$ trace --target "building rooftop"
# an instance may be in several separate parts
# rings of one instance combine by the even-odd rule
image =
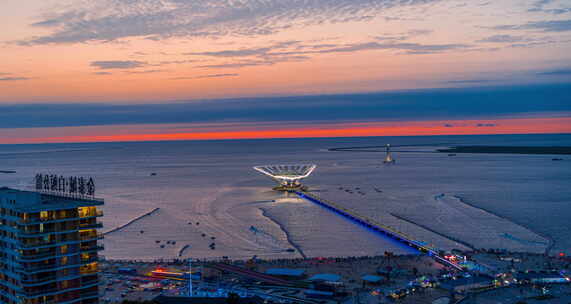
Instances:
[[[271,268],[273,269],[268,269],[265,273],[269,275],[284,276],[300,277],[304,275],[306,270],[302,269],[298,269],[280,268]]]
[[[334,282],[338,282],[341,280],[341,276],[334,274],[323,273],[321,274],[317,274],[309,278],[309,281],[319,281]]]
[[[384,278],[379,276],[373,275],[366,275],[362,277],[362,280],[368,282],[372,283],[376,283],[380,282],[384,280]]]

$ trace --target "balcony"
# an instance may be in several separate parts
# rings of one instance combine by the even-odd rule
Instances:
[[[64,289],[59,288],[55,288],[43,289],[35,291],[25,291],[22,293],[24,297],[29,298],[35,298],[39,297],[48,296],[70,292],[78,290],[85,289],[97,286],[102,283],[98,282],[93,284],[82,286],[74,286]],[[85,293],[89,293],[91,292],[87,292]]]
[[[67,256],[72,256],[87,252],[95,252],[104,250],[104,246],[100,245],[98,246],[90,246],[80,247],[77,251],[64,254],[60,254],[55,250],[48,252],[43,252],[36,254],[30,254],[23,256],[18,257],[17,260],[19,262],[31,262],[38,261],[51,258],[59,258]]]
[[[36,224],[61,222],[66,221],[82,219],[94,217],[102,217],[104,213],[100,210],[90,212],[86,212],[82,214],[72,215],[74,216],[58,217],[54,216],[42,218],[36,217],[35,218],[21,219],[18,222],[18,224],[27,225],[32,225]]]
[[[103,239],[103,234],[92,231],[94,232],[84,233],[80,233],[79,238],[82,241],[97,239]]]
[[[61,269],[78,267],[98,261],[98,257],[96,256],[83,260],[82,259],[79,263],[71,264],[67,264],[63,265],[61,264],[51,263],[47,265],[29,265],[17,267],[20,270],[26,273],[30,273],[47,271],[52,270],[57,270]]]
[[[66,227],[62,229],[54,229],[56,228],[42,230],[36,229],[25,231],[21,231],[17,233],[21,237],[32,237],[41,236],[45,234],[50,234],[55,233],[62,234],[67,233],[74,232],[78,230],[91,229],[98,229],[103,227],[103,224],[100,222],[96,222],[94,223],[78,224],[71,227]]]
[[[33,260],[47,258],[54,258],[58,257],[57,255],[57,251],[53,250],[54,251],[46,252],[42,252],[35,254],[29,254],[24,256],[20,256],[18,260],[21,261]]]
[[[94,274],[82,274],[78,273],[73,275],[63,276],[54,274],[37,279],[22,279],[22,286],[27,287],[39,286],[60,281],[73,280],[77,279],[81,279],[81,284],[84,285],[92,284],[98,282],[99,278],[97,275],[93,278],[87,278],[83,279],[83,277],[92,276]]]
[[[43,241],[37,242],[32,242],[25,244],[19,241],[18,245],[23,249],[30,249],[46,247],[55,246],[78,243],[87,241],[98,240],[103,239],[103,234],[99,233],[90,233],[81,235],[77,238],[66,240]]]

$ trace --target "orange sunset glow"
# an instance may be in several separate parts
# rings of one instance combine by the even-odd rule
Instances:
[[[193,125],[178,126],[179,131],[171,133],[164,133],[164,125],[153,130],[153,126],[123,126],[120,134],[114,134],[114,128],[96,127],[71,127],[55,130],[44,130],[40,136],[34,137],[35,130],[26,130],[29,135],[19,139],[14,135],[21,135],[22,131],[14,132],[11,137],[6,131],[4,135],[8,139],[8,143],[16,144],[23,143],[111,142],[154,141],[195,140],[252,139],[287,138],[308,138],[374,136],[411,136],[434,135],[474,135],[499,134],[571,133],[571,116],[562,118],[529,118],[488,120],[426,121],[418,122],[410,121],[379,123],[351,123],[310,125],[301,127],[285,128],[279,126],[247,127],[242,130],[235,130],[234,126],[219,125],[216,131],[204,131],[197,127],[193,132]],[[61,133],[70,134],[63,136],[52,136]]]

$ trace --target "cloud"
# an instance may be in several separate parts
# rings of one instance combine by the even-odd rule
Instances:
[[[414,30],[409,30],[407,33],[409,37],[423,36],[428,35],[434,32],[432,31],[434,30],[424,29],[412,29]]]
[[[482,42],[486,43],[490,42],[493,43],[512,43],[517,42],[528,41],[528,38],[527,38],[523,36],[501,35],[494,35],[475,41],[478,42]]]
[[[446,81],[446,83],[455,84],[473,84],[484,83],[488,83],[496,81],[497,80],[489,79],[467,79],[465,80],[454,80]]]
[[[384,41],[391,41],[393,42],[398,41],[402,41],[407,40],[414,37],[423,36],[431,34],[433,32],[432,30],[424,29],[414,29],[403,33],[395,34],[385,34],[375,37],[377,40]]]
[[[172,80],[189,80],[196,79],[215,78],[235,77],[239,76],[240,75],[236,73],[226,73],[222,74],[213,74],[205,75],[190,77],[176,77],[170,79]]]
[[[455,127],[451,124],[444,124],[444,127],[450,128]]]
[[[538,12],[556,15],[564,14],[570,12],[571,12],[571,8],[570,7],[550,8],[545,8],[545,6],[549,5],[554,3],[556,1],[550,0],[538,0],[533,3],[531,8],[527,10],[529,11],[527,12]]]
[[[306,44],[299,41],[292,41],[278,42],[268,46],[252,48],[228,49],[224,50],[195,52],[185,53],[185,55],[202,56],[230,59],[238,59],[231,62],[216,63],[197,66],[199,68],[219,69],[240,68],[255,66],[269,66],[284,62],[300,62],[309,60],[311,55],[339,53],[349,53],[374,50],[392,50],[401,51],[407,54],[432,54],[461,49],[469,49],[472,45],[462,44],[426,44],[407,42],[397,42],[393,41],[385,42],[381,42],[376,41],[360,42],[345,44]]]
[[[199,68],[215,69],[238,68],[248,67],[255,66],[269,66],[284,62],[299,62],[307,60],[311,58],[307,56],[295,56],[290,55],[286,56],[264,56],[259,59],[252,59],[240,60],[235,62],[231,62],[218,64],[212,64],[196,66]]]
[[[262,48],[246,48],[235,50],[228,50],[216,51],[204,52],[186,53],[183,55],[197,55],[201,56],[224,57],[246,57],[266,54],[274,48],[270,47],[264,47]]]
[[[112,75],[112,73],[108,72],[95,72],[92,74],[99,75]]]
[[[489,123],[479,123],[475,125],[477,126],[475,127],[495,127],[496,125],[497,124]]]
[[[157,69],[153,69],[153,70],[134,71],[126,71],[123,73],[130,74],[150,74],[164,72],[164,70]]]
[[[310,52],[308,53],[346,53],[370,50],[399,50],[411,53],[419,52],[426,53],[435,53],[445,51],[470,47],[469,45],[463,44],[430,44],[408,43],[390,43],[368,42],[360,43],[351,44],[340,47],[321,50]]]
[[[547,20],[543,21],[529,22],[525,24],[519,25],[501,25],[488,27],[495,30],[536,30],[546,32],[562,32],[571,31],[571,18],[566,20]]]
[[[571,40],[567,39],[555,39],[551,37],[546,36],[542,37],[524,36],[517,36],[505,34],[495,35],[484,38],[476,41],[476,43],[503,43],[510,44],[504,47],[519,48],[527,48],[553,44],[566,43],[571,42]]]
[[[100,69],[131,69],[146,66],[147,64],[146,62],[138,61],[129,61],[114,60],[110,61],[95,61],[91,62],[90,66],[99,68]]]
[[[504,116],[547,115],[569,116],[571,112],[571,105],[568,101],[571,84],[535,86],[531,85],[479,88],[432,89],[358,94],[244,98],[215,100],[198,100],[187,102],[148,104],[0,104],[0,128],[19,128],[69,126],[180,123],[252,122],[263,121],[282,122],[371,121],[434,120],[440,119],[445,123],[461,126],[451,121],[472,118],[481,123],[490,122],[492,118]],[[289,112],[296,115],[284,115],[284,108]]]
[[[53,30],[50,34],[31,38],[19,43],[29,45],[40,44],[78,43],[92,41],[110,41],[133,37],[142,37],[153,40],[158,40],[171,37],[187,37],[256,36],[272,34],[290,28],[314,24],[348,22],[368,20],[389,9],[424,5],[442,1],[443,0],[318,0],[252,0],[230,1],[208,0],[195,1],[175,0],[100,0],[96,1],[84,0],[72,0],[72,5],[62,8],[55,8],[32,25]]]
[[[32,79],[28,77],[0,77],[0,81],[20,81]]]
[[[571,77],[571,68],[565,68],[561,69],[557,69],[548,71],[538,72],[537,75],[546,76],[565,76],[570,75]]]
[[[278,44],[265,47],[253,48],[231,49],[216,51],[209,51],[188,53],[186,54],[223,58],[237,58],[241,60],[233,62],[216,64],[201,65],[200,68],[239,68],[253,66],[273,65],[282,62],[296,62],[308,60],[310,55],[320,54],[343,53],[349,53],[373,50],[389,50],[404,51],[405,54],[431,54],[460,49],[467,49],[472,46],[464,44],[424,44],[408,42],[388,42],[370,41],[347,44],[325,44],[315,45],[290,42],[289,44]],[[287,45],[295,46],[295,50],[285,50]],[[244,57],[253,57],[251,58],[241,59]]]

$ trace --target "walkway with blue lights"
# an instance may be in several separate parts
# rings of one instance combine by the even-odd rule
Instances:
[[[338,205],[330,201],[320,198],[313,194],[303,191],[296,191],[296,194],[302,198],[321,206],[347,218],[356,223],[366,228],[371,229],[398,241],[403,244],[420,252],[427,254],[432,257],[438,262],[442,264],[458,270],[463,271],[463,268],[456,264],[451,262],[440,255],[440,253],[436,249],[426,246],[423,242],[415,240],[411,237],[391,227],[379,223],[373,220],[357,214],[355,212]]]

